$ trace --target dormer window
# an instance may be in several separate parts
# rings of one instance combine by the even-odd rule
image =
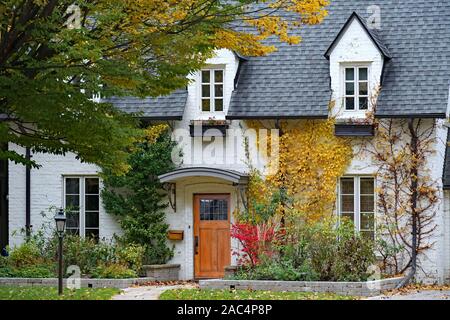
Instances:
[[[345,67],[345,111],[351,111],[368,110],[369,104],[369,68],[367,67],[358,66],[356,67]]]
[[[208,69],[201,71],[201,108],[202,112],[223,112],[224,104],[223,94],[224,78],[224,70],[220,69]]]

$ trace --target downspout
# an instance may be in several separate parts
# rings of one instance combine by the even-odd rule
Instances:
[[[25,227],[26,236],[27,240],[30,238],[31,234],[31,166],[28,164],[26,166],[26,205],[25,218],[26,222]],[[26,148],[26,159],[28,163],[31,160],[31,153],[30,148]]]

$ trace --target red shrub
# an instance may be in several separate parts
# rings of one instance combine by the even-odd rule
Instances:
[[[233,224],[231,230],[231,236],[239,241],[242,247],[241,249],[233,252],[233,255],[238,256],[238,263],[241,265],[257,265],[262,254],[266,256],[270,256],[273,254],[272,247],[273,242],[277,239],[280,234],[277,227],[269,224],[261,224],[255,225],[247,223],[240,223],[236,224]]]

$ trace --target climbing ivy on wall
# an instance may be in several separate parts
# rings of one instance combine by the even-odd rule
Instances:
[[[353,150],[349,140],[345,138],[334,136],[334,130],[335,119],[327,120],[305,120],[293,122],[284,122],[279,124],[280,133],[279,146],[279,156],[270,161],[279,161],[276,165],[272,163],[267,164],[272,168],[279,168],[263,180],[253,173],[249,190],[249,199],[256,199],[261,203],[263,195],[267,196],[281,190],[289,199],[293,199],[289,205],[294,210],[289,210],[305,217],[311,221],[316,221],[322,218],[331,216],[335,208],[336,196],[336,185],[339,177],[343,175],[353,156]],[[258,130],[265,127],[262,122],[248,121],[248,127]],[[267,141],[259,141],[259,143],[271,143],[270,135],[267,135]],[[284,211],[281,207],[280,212]]]

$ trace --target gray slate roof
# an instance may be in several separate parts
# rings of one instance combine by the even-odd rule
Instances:
[[[251,57],[242,67],[237,88],[233,94],[228,116],[232,119],[254,117],[262,118],[297,117],[326,117],[328,113],[328,105],[331,95],[329,73],[329,63],[324,54],[353,12],[357,12],[363,19],[368,19],[367,7],[378,4],[381,8],[381,30],[376,31],[375,36],[388,51],[392,58],[386,66],[383,82],[383,88],[378,101],[377,117],[404,117],[416,115],[427,117],[444,117],[448,102],[450,75],[450,1],[434,0],[386,0],[380,1],[358,0],[332,0],[328,9],[329,15],[322,24],[314,26],[306,26],[299,33],[304,40],[298,45],[281,44],[275,39],[267,41],[280,49],[266,57]]]
[[[137,97],[128,97],[110,98],[104,101],[112,103],[121,110],[130,113],[139,113],[142,118],[161,119],[181,120],[183,116],[184,110],[187,100],[187,90],[177,90],[169,95],[152,98],[151,97],[142,99]]]

